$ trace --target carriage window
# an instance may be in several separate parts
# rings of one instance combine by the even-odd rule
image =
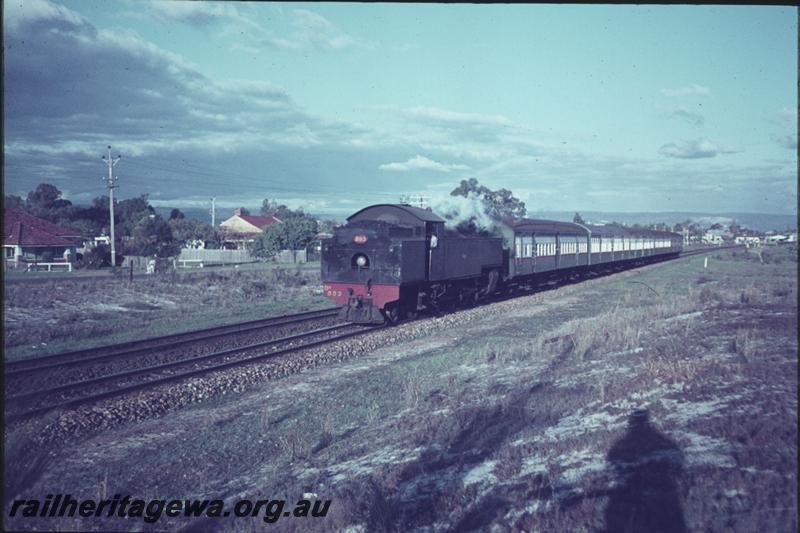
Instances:
[[[523,257],[533,257],[533,237],[530,235],[522,237]]]

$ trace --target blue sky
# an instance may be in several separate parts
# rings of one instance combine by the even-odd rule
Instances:
[[[242,204],[256,207],[265,196],[318,213],[348,213],[368,203],[395,201],[403,194],[426,194],[434,203],[462,180],[473,176],[492,188],[507,187],[527,203],[529,210],[681,211],[795,213],[797,201],[797,10],[782,6],[613,6],[217,3],[17,0],[4,2],[5,90],[4,183],[6,194],[24,194],[40,182],[54,183],[73,201],[81,204],[104,193],[101,155],[108,143],[124,157],[116,168],[122,197],[148,193],[154,205],[205,206],[212,195],[223,208]]]

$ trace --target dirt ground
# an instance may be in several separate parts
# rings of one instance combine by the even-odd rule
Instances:
[[[151,419],[88,436],[53,449],[19,488],[28,499],[61,492],[88,499],[127,493],[137,498],[223,499],[228,505],[241,498],[297,500],[306,492],[332,502],[326,518],[284,518],[270,526],[283,531],[511,530],[540,531],[797,531],[797,264],[790,259],[766,264],[750,253],[717,253],[704,270],[702,257],[693,257],[487,307],[442,332],[384,347],[366,356],[308,370]],[[64,530],[201,530],[252,531],[264,529],[261,517],[192,519],[163,517],[153,525],[138,519],[6,519],[7,527]]]

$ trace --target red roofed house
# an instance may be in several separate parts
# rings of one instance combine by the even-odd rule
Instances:
[[[71,228],[63,227],[32,215],[20,209],[4,209],[3,239],[4,259],[6,268],[10,267],[14,268],[25,267],[28,263],[45,262],[64,262],[74,260],[76,252],[76,247],[81,236],[79,231]]]
[[[262,233],[266,227],[282,222],[274,216],[241,215],[241,209],[234,209],[234,215],[226,220],[220,223],[219,227],[225,236],[223,244],[225,248],[245,249],[247,242],[253,241],[254,237]]]

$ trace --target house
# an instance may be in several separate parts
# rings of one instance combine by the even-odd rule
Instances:
[[[732,234],[728,230],[724,229],[708,229],[704,234],[702,238],[702,242],[708,244],[715,244],[717,245],[721,244],[725,241],[732,239]]]
[[[223,235],[223,247],[230,249],[246,249],[247,243],[253,241],[255,237],[263,232],[265,228],[271,225],[281,223],[281,220],[273,216],[242,215],[240,209],[235,209],[233,216],[220,223],[219,228]]]
[[[789,235],[779,234],[768,234],[765,239],[766,244],[779,244],[788,242]]]
[[[761,244],[761,240],[759,236],[752,236],[740,235],[735,238],[735,244],[743,244],[749,247],[754,246],[758,246]]]
[[[76,249],[82,239],[79,231],[72,228],[63,227],[32,215],[20,209],[5,209],[4,214],[4,236],[3,243],[5,268],[25,268],[30,263],[68,263],[75,259]]]

